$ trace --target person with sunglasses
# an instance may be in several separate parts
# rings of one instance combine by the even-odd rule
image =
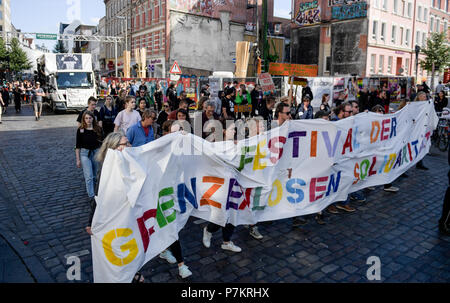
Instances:
[[[142,115],[142,120],[138,122],[132,126],[127,130],[127,137],[133,147],[138,147],[153,141],[157,138],[158,133],[156,121],[156,112],[147,108]]]
[[[271,128],[274,129],[274,128],[282,126],[285,122],[291,120],[291,112],[290,107],[287,103],[281,102],[277,104],[275,112],[275,119],[277,119],[272,122]]]

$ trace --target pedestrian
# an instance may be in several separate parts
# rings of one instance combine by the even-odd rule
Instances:
[[[97,164],[94,159],[99,147],[100,147],[103,139],[103,135],[101,127],[98,126],[93,113],[87,110],[82,116],[81,125],[78,127],[76,137],[76,164],[78,168],[83,168],[83,171],[87,193],[90,200],[94,198],[95,194],[94,190],[96,184]]]
[[[236,118],[235,114],[235,110],[234,95],[235,91],[231,89],[227,89],[225,93],[225,97],[223,98],[222,99],[221,105],[222,107],[222,111],[221,116],[226,120],[235,120]]]
[[[428,96],[426,92],[425,91],[421,91],[420,93],[419,91],[416,97],[415,101],[426,101],[428,100]],[[419,169],[424,170],[428,170],[428,169],[424,164],[422,159],[416,164],[416,168]],[[424,81],[425,85],[427,84]]]
[[[263,99],[263,95],[261,87],[259,84],[256,84],[254,88],[250,93],[252,102],[251,101],[252,107],[252,116],[259,116],[261,115],[260,112],[262,104]]]
[[[446,236],[450,236],[450,170],[449,168],[448,175],[448,183],[449,181],[447,188],[444,198],[442,213],[441,217],[438,222],[439,229],[440,233]],[[448,163],[450,169],[450,148],[448,151]]]
[[[435,94],[438,95],[445,87],[446,86],[442,84],[442,81],[439,81],[439,83],[436,87],[435,90]]]
[[[106,96],[104,105],[101,107],[100,112],[100,120],[102,123],[104,134],[106,136],[111,133],[114,132],[114,121],[117,115],[117,111],[115,106],[113,97],[109,95],[107,96]]]
[[[345,91],[341,91],[341,93],[340,91],[338,97],[335,101],[335,106],[338,107],[343,103],[346,102],[346,96]]]
[[[115,80],[112,80],[112,81],[109,87],[109,94],[107,95],[110,95],[114,97],[117,97],[118,95],[119,89],[117,88]]]
[[[196,109],[203,111],[204,111],[206,106],[206,102],[210,101],[209,100],[209,97],[204,96],[202,97],[201,97],[198,104],[198,108]]]
[[[220,229],[222,229],[222,238],[223,242],[221,246],[222,250],[227,250],[233,252],[241,252],[242,250],[239,246],[235,245],[231,240],[233,234],[236,227],[230,223],[226,223],[224,228],[218,225],[213,223],[209,223],[203,230],[203,244],[206,248],[210,248],[211,242],[212,234],[216,232]],[[226,119],[222,123],[223,128],[224,140],[227,141],[234,141],[236,132],[235,127],[234,120],[229,120],[228,124]],[[216,140],[220,140],[217,137]]]
[[[295,114],[295,119],[313,119],[314,117],[313,107],[311,105],[311,100],[309,95],[307,94],[305,95],[304,95],[302,99],[302,103],[300,105],[297,109],[296,116]]]
[[[156,104],[157,110],[158,112],[162,110],[163,94],[162,87],[161,89],[161,84],[158,82],[157,81],[155,91],[153,96]]]
[[[144,98],[140,98],[142,99],[139,99],[139,101],[136,101],[138,105],[138,108],[136,110],[141,116],[142,118],[142,115],[147,108],[148,108],[147,105],[146,100]]]
[[[140,121],[141,121],[141,116],[135,109],[136,102],[134,97],[132,96],[128,96],[125,101],[125,109],[118,113],[116,118],[114,122],[115,126],[114,131],[116,132],[120,129],[124,131],[126,133],[129,127],[130,127]]]
[[[210,88],[209,83],[206,83],[202,88],[200,94],[201,97],[208,97],[209,99],[210,95],[209,88]]]
[[[184,279],[192,275],[192,273],[189,269],[187,265],[185,265],[184,258],[183,259],[181,244],[179,240],[177,240],[171,245],[167,249],[160,253],[159,257],[166,260],[168,263],[173,264],[178,263],[178,268],[180,277]],[[177,132],[176,128],[172,129],[173,119],[165,122],[163,126],[164,130],[163,131],[164,135],[166,135],[173,132]]]
[[[281,102],[277,104],[275,111],[275,119],[277,120],[272,121],[271,129],[273,129],[277,127],[281,127],[285,122],[291,120],[291,112],[290,107],[287,103]]]
[[[163,108],[158,115],[157,121],[156,122],[161,128],[159,129],[162,129],[162,127],[164,124],[168,119],[168,117],[171,112],[169,103],[166,100],[163,104]],[[161,133],[160,134],[161,136]]]
[[[35,119],[36,121],[40,120],[41,114],[42,114],[43,98],[47,95],[43,92],[45,91],[40,87],[40,82],[36,82],[35,88],[32,91],[33,99],[32,97],[33,102],[35,115]]]
[[[178,109],[179,106],[178,101],[176,89],[175,87],[176,83],[174,82],[170,82],[169,86],[166,92],[166,96],[168,99],[170,107],[171,105],[171,110],[175,110]]]
[[[13,94],[14,100],[16,113],[20,113],[21,111],[22,93],[22,92],[19,85],[17,85],[14,87]]]
[[[331,109],[330,105],[329,104],[330,95],[327,93],[326,93],[322,95],[322,99],[321,104],[319,109],[322,111],[328,111],[328,113]]]
[[[96,109],[97,103],[97,99],[94,97],[90,97],[88,100],[88,106],[84,109],[82,110],[78,116],[76,121],[78,122],[78,126],[79,128],[82,122],[82,118],[83,114],[87,111],[89,111],[93,113],[97,124],[100,127],[104,126],[103,125],[101,119],[100,112]]]
[[[4,112],[5,114],[9,105],[10,99],[10,92],[8,84],[6,84],[2,87],[1,96],[3,101],[5,105],[4,108]]]
[[[177,114],[180,109],[183,109],[188,112],[189,107],[188,106],[188,101],[184,100],[181,100],[179,104],[179,107],[175,110],[170,113],[168,117],[168,120],[177,120]],[[188,115],[189,117],[189,114]]]
[[[213,133],[214,128],[215,130],[214,125],[216,125],[219,120],[220,118],[215,112],[215,104],[210,101],[208,101],[206,105],[206,109],[202,114],[202,138],[205,139],[212,133]],[[218,121],[216,122],[211,122],[215,120]]]
[[[154,110],[146,109],[142,116],[142,120],[129,127],[126,134],[129,141],[133,147],[138,147],[153,141],[158,138],[158,133],[156,121],[156,113]]]
[[[118,96],[115,96],[115,104],[117,113],[118,113],[125,109],[125,101],[127,96],[127,92],[125,89],[121,89]]]
[[[445,97],[445,93],[442,89],[437,95],[435,98],[434,103],[435,111],[438,112],[442,112],[444,107],[445,108],[448,104],[448,100],[446,96]]]
[[[259,114],[266,122],[267,126],[267,130],[270,130],[272,125],[273,117],[273,111],[275,104],[275,97],[268,95],[269,96],[264,96],[259,110]]]
[[[6,105],[3,100],[3,98],[0,94],[0,124],[2,124],[2,120],[3,108],[7,107],[6,106]]]
[[[250,93],[247,90],[245,84],[241,84],[234,100],[236,105],[239,106],[252,105],[252,101]],[[244,109],[247,107],[239,107],[243,109],[235,112],[237,112],[236,117],[237,119],[241,119],[243,115],[248,118],[250,114],[250,112]]]

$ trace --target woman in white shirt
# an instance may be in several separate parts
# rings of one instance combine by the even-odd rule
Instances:
[[[132,96],[128,96],[125,101],[125,109],[118,113],[118,114],[114,122],[115,126],[114,131],[116,132],[119,130],[123,130],[125,134],[126,133],[128,128],[141,121],[141,115],[135,110],[136,102],[134,97]]]

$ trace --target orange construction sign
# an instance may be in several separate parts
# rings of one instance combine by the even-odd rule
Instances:
[[[309,77],[314,77],[318,76],[318,66],[316,65],[291,64],[287,63],[275,63],[271,62],[269,65],[269,73],[274,76],[286,76]]]

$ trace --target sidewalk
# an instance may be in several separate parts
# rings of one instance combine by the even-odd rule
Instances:
[[[6,240],[0,234],[0,283],[34,283],[36,282],[33,276],[27,269],[22,260],[10,246]]]

